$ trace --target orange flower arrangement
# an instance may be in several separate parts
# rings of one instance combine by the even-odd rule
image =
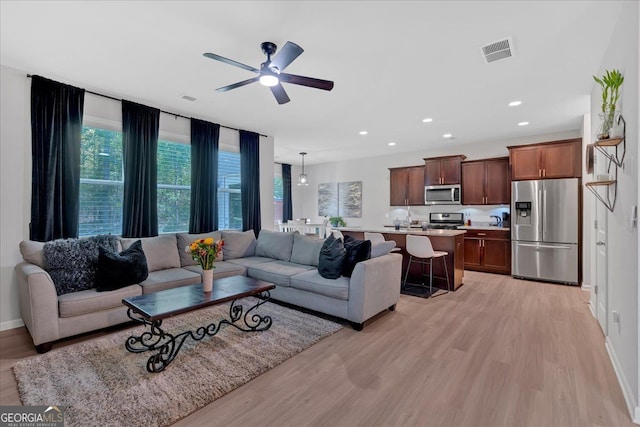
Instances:
[[[190,254],[193,260],[197,261],[204,270],[210,270],[215,268],[214,263],[224,245],[224,240],[215,241],[213,238],[209,237],[208,238],[195,240],[189,246],[185,247],[185,251]]]

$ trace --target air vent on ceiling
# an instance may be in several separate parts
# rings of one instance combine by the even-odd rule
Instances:
[[[482,51],[487,63],[493,62],[511,57],[514,55],[513,47],[513,43],[510,37],[497,41],[486,45],[482,47]]]
[[[196,100],[197,99],[188,95],[182,95],[181,98],[188,101],[192,101],[192,102]]]

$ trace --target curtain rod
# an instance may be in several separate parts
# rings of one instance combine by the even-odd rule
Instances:
[[[95,92],[90,90],[83,89],[88,93],[98,96],[114,100],[122,103],[122,99],[107,95]],[[179,117],[191,120],[191,117],[187,117],[183,115],[166,111],[161,109],[160,112],[171,115],[175,116],[176,118]],[[228,126],[222,125],[218,126],[232,130],[240,131],[240,129]],[[32,77],[31,74],[27,74],[28,79]],[[268,136],[258,133],[258,135],[264,137]]]

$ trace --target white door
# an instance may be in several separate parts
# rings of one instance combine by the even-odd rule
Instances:
[[[596,315],[597,319],[606,337],[608,334],[608,327],[607,318],[608,306],[607,299],[608,293],[607,274],[607,209],[601,201],[596,201],[596,237],[595,241],[596,247],[596,288],[593,290],[596,291]]]

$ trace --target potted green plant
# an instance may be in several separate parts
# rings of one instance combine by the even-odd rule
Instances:
[[[595,81],[602,87],[602,113],[600,114],[601,120],[601,128],[598,137],[599,140],[608,139],[610,136],[610,131],[613,126],[616,114],[616,105],[620,95],[620,88],[624,81],[624,77],[620,71],[615,69],[613,70],[606,70],[605,74],[599,78],[593,75]]]
[[[330,224],[334,227],[345,227],[346,225],[346,223],[341,216],[336,216],[334,217],[330,217],[329,220]]]

